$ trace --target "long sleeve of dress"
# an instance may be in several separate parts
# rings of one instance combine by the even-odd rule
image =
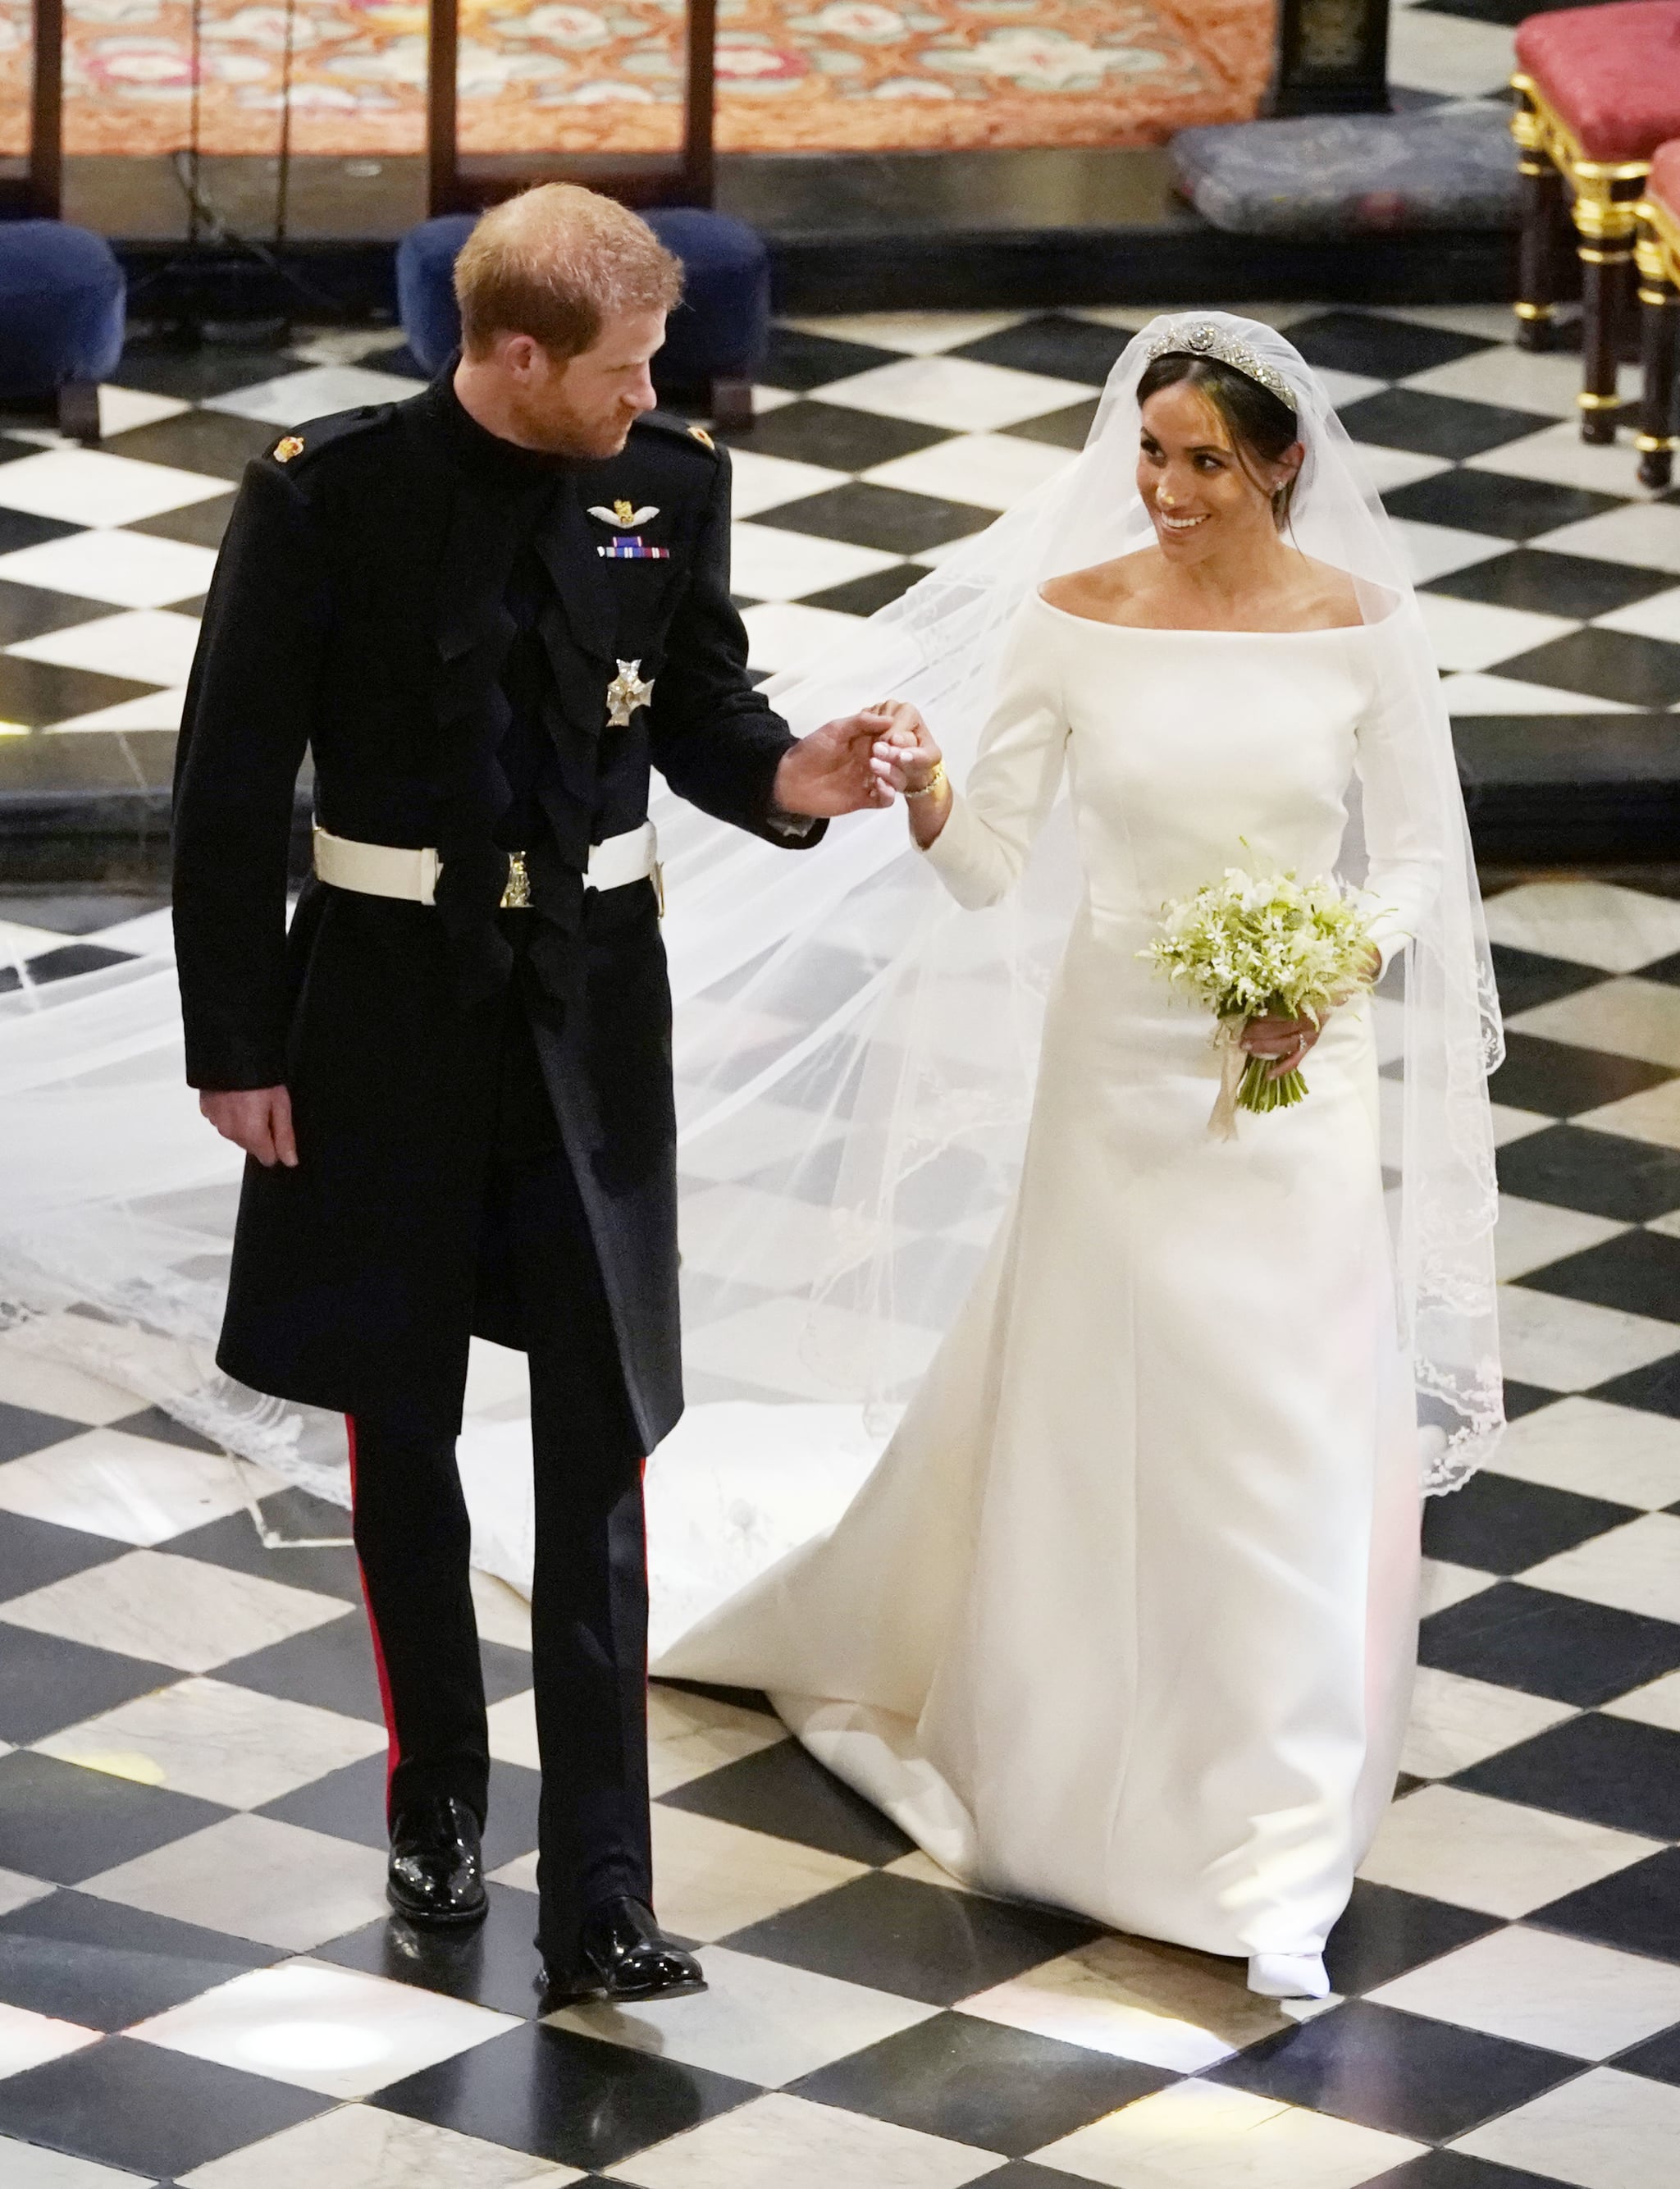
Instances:
[[[996,702],[962,792],[955,795],[942,832],[924,853],[951,893],[966,908],[980,908],[999,902],[1017,885],[1035,838],[1055,801],[1065,766],[1067,727],[1060,693],[1060,679],[1038,603],[1029,600],[1021,609],[1004,650]]]
[[[1428,703],[1418,684],[1418,669],[1392,648],[1378,647],[1373,690],[1357,730],[1355,765],[1362,789],[1363,829],[1369,861],[1364,893],[1372,913],[1372,936],[1383,953],[1383,967],[1411,940],[1440,887],[1445,850],[1433,821],[1434,802],[1428,796],[1427,727],[1416,721],[1417,709]]]

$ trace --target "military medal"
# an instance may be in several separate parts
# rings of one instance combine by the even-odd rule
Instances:
[[[603,523],[620,528],[608,545],[597,545],[597,556],[608,559],[670,559],[669,549],[648,545],[635,535],[640,527],[660,514],[657,506],[634,506],[628,500],[618,499],[611,507],[591,505],[587,514]]]
[[[608,710],[608,727],[620,728],[628,727],[635,712],[650,700],[654,687],[653,680],[640,677],[640,659],[627,662],[621,659],[617,662],[619,675],[608,687],[606,697]]]

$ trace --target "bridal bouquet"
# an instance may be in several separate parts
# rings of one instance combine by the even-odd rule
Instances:
[[[1309,1018],[1317,1022],[1366,980],[1372,943],[1366,913],[1327,877],[1301,882],[1292,871],[1260,878],[1231,867],[1219,880],[1163,908],[1159,932],[1142,956],[1208,1007],[1219,1021],[1213,1039],[1224,1059],[1221,1089],[1210,1119],[1210,1130],[1224,1139],[1233,1136],[1236,1107],[1262,1113],[1294,1105],[1307,1090],[1299,1069],[1272,1078],[1270,1058],[1247,1056],[1239,1045],[1247,1023],[1256,1017]]]

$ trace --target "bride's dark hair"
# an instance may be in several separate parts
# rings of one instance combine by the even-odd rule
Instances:
[[[1277,396],[1244,373],[1219,359],[1171,351],[1150,362],[1138,381],[1137,399],[1140,407],[1155,394],[1174,385],[1187,384],[1197,389],[1214,408],[1228,428],[1242,470],[1270,499],[1274,518],[1280,532],[1287,527],[1299,472],[1275,490],[1268,488],[1255,467],[1278,461],[1301,437],[1297,415]]]

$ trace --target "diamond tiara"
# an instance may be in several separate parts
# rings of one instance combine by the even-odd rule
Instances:
[[[1293,414],[1298,410],[1298,398],[1284,376],[1262,360],[1247,344],[1208,323],[1196,323],[1161,336],[1151,345],[1146,355],[1149,364],[1168,354],[1216,359],[1242,373],[1282,402]]]

